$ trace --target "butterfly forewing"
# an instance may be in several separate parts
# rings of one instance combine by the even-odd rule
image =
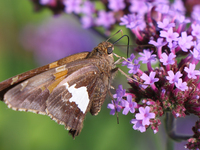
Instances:
[[[21,74],[15,76],[4,81],[0,82],[0,99],[2,100],[5,93],[10,89],[19,83],[36,75],[49,70],[63,65],[77,60],[85,59],[89,53],[90,52],[83,52],[81,53],[75,54],[61,59],[57,61],[51,63],[47,65],[34,69]]]
[[[47,71],[31,78],[17,85],[6,93],[4,97],[4,100],[6,104],[10,107],[15,110],[33,111],[33,112],[45,114],[46,104],[46,100],[50,94],[47,88],[54,80],[55,82],[55,76],[54,78],[53,73],[55,72],[55,68],[51,70]]]

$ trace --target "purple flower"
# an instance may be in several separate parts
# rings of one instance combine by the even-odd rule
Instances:
[[[131,4],[129,7],[129,11],[133,13],[143,14],[147,13],[148,9],[147,3],[145,1],[141,0],[142,1],[136,0],[129,0]]]
[[[143,18],[139,15],[133,14],[127,14],[129,15],[124,15],[121,19],[120,17],[121,23],[118,24],[121,25],[126,25],[126,28],[135,29],[137,29],[137,27],[141,27],[139,28],[142,29],[146,26],[144,26],[144,22]]]
[[[140,107],[139,110],[139,114],[138,112],[135,116],[137,120],[142,120],[142,125],[145,126],[146,125],[150,125],[150,119],[156,118],[155,117],[155,113],[150,113],[150,108],[151,107],[147,106],[144,108],[145,107]]]
[[[116,110],[118,112],[120,112],[122,107],[119,105],[119,101],[117,100],[118,101],[112,100],[111,102],[113,103],[109,103],[107,106],[108,109],[111,109],[110,113],[111,115],[115,115]]]
[[[193,46],[193,40],[192,42],[193,37],[189,35],[188,37],[186,32],[182,32],[181,35],[182,36],[178,38],[178,43],[182,50],[182,51],[187,52],[188,52],[188,49],[191,48],[192,44]]]
[[[122,66],[125,66],[126,64],[126,66],[131,63],[132,63],[134,58],[135,58],[135,55],[132,53],[129,58],[126,59],[129,61],[124,61],[122,62]]]
[[[134,62],[134,64],[129,63],[127,66],[127,68],[131,69],[127,72],[130,74],[136,74],[138,70],[140,67],[139,60],[135,59]]]
[[[81,12],[81,6],[80,6],[82,2],[82,0],[64,0],[63,3],[65,6],[65,12],[68,13],[73,13],[71,12],[77,13],[77,14]]]
[[[157,42],[153,40],[151,40],[150,39],[149,44],[151,44],[158,48],[159,47],[161,47],[167,44],[167,42],[162,41],[165,39],[161,38],[159,38],[158,37]]]
[[[175,27],[175,23],[169,23],[169,19],[165,18],[164,17],[163,22],[157,22],[159,28],[164,29],[162,30],[167,30],[173,27]]]
[[[193,57],[194,58],[198,60],[200,60],[200,43],[196,44],[196,42],[194,42],[194,46],[193,51],[190,50],[191,54],[192,52]]]
[[[147,49],[144,49],[142,54],[141,51],[139,54],[143,57],[139,57],[138,60],[142,61],[142,63],[147,63],[152,61],[156,61],[155,57],[156,59],[156,55],[154,53],[152,56],[153,51],[149,52],[151,51],[149,49],[145,50]]]
[[[137,108],[137,103],[132,101],[132,96],[131,95],[127,95],[127,100],[123,100],[122,102],[122,106],[124,107],[122,114],[127,115],[129,111],[132,113],[136,112],[135,111],[136,106]]]
[[[169,12],[169,5],[168,4],[160,3],[161,4],[157,5],[155,10],[161,13],[162,14],[168,14]]]
[[[132,124],[134,124],[133,127],[134,130],[139,130],[141,132],[145,132],[146,131],[146,127],[142,124],[142,120],[133,119],[129,122]]]
[[[188,74],[188,78],[190,78],[197,79],[196,75],[200,75],[200,71],[199,70],[195,70],[196,65],[191,63],[189,64],[189,68],[187,67],[184,68],[184,72],[185,70]]]
[[[191,17],[192,15],[192,19],[196,20],[198,23],[200,20],[200,15],[199,17],[200,11],[200,5],[195,5],[194,4],[193,9]]]
[[[153,83],[159,81],[159,78],[155,78],[156,73],[151,71],[148,77],[147,73],[146,75],[144,72],[140,78],[144,80],[145,81],[144,84],[150,85],[155,84]],[[143,88],[146,88],[148,86],[144,85],[143,84]]]
[[[200,51],[198,51],[198,50],[194,48],[193,51],[190,51],[195,59],[200,60]]]
[[[185,8],[183,2],[180,0],[175,0],[173,4],[172,5],[172,9],[176,11],[176,12],[180,12],[182,14],[186,13],[185,12]]]
[[[166,79],[170,81],[168,82],[172,84],[173,83],[177,83],[179,79],[182,75],[180,71],[178,71],[174,76],[174,72],[171,70],[167,72],[169,76],[166,77]]]
[[[114,13],[112,12],[107,12],[103,10],[102,10],[100,11],[99,12],[98,17],[96,21],[96,24],[99,26],[104,26],[105,28],[109,28],[111,25],[115,23]]]
[[[144,84],[153,84],[153,83],[158,81],[160,79],[156,78],[155,77],[156,73],[154,72],[150,72],[149,77],[147,74],[143,73],[141,77],[141,79],[145,80]]]
[[[200,51],[200,42],[199,44],[196,40],[194,43],[194,48],[199,51]]]
[[[174,42],[170,42],[169,41],[168,46],[170,49],[171,50],[175,49],[178,45],[177,41],[172,41]]]
[[[166,31],[160,31],[160,36],[166,38],[166,41],[170,43],[173,41],[177,41],[179,34],[177,32],[173,32],[173,29],[172,28],[168,28],[170,29]]]
[[[110,114],[113,115],[114,115],[116,111],[119,112],[120,112],[120,111],[122,108],[123,107],[118,104],[123,100],[122,97],[125,96],[126,90],[125,92],[125,88],[124,90],[121,84],[120,86],[119,84],[118,89],[116,89],[116,94],[113,95],[113,99],[114,98],[118,100],[114,100],[110,101],[113,103],[108,104],[107,108],[111,109]]]
[[[181,24],[186,24],[191,22],[190,19],[186,18],[184,15],[180,14],[179,14],[176,19],[178,23],[179,22]]]
[[[174,58],[177,56],[172,53],[169,54],[169,57],[166,53],[162,53],[161,56],[162,58],[160,60],[161,63],[162,61],[163,65],[169,65],[167,64],[173,65],[175,63]]]
[[[108,3],[108,8],[112,9],[110,10],[116,11],[123,10],[126,6],[124,2],[124,0],[108,0],[109,4]]]
[[[125,96],[126,91],[127,90],[123,89],[122,85],[120,85],[119,85],[117,90],[116,88],[116,94],[113,95],[113,98],[115,98],[120,101],[121,100],[123,96]]]
[[[188,87],[186,82],[182,82],[182,79],[178,79],[178,82],[175,82],[176,87],[182,91],[188,90]]]
[[[93,27],[91,26],[95,23],[93,22],[94,18],[93,17],[89,15],[86,15],[81,18],[82,27],[84,28],[88,28]]]
[[[194,25],[196,24],[192,24],[191,26],[192,28],[192,32],[190,33],[198,39],[200,39],[200,32],[199,28],[200,30],[200,25],[198,24]]]
[[[93,3],[89,1],[85,1],[83,5],[85,7],[82,7],[82,11],[81,12],[86,15],[92,16],[95,11],[95,7],[94,3]]]

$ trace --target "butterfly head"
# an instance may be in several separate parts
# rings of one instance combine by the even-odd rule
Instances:
[[[95,47],[91,53],[91,55],[98,56],[102,57],[102,56],[106,57],[107,56],[111,56],[112,58],[112,54],[114,49],[114,45],[112,43],[108,42],[103,42],[99,43],[97,47]]]
[[[103,42],[98,45],[98,46],[101,50],[102,51],[107,55],[112,54],[112,53],[114,49],[114,45],[112,43],[108,42]]]

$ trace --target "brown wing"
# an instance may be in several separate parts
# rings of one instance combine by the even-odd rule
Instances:
[[[46,88],[52,84],[52,83],[57,81],[53,75],[55,73],[55,69],[51,69],[53,70],[50,70],[35,76],[27,80],[20,83],[8,91],[4,96],[4,101],[8,106],[10,108],[15,109],[13,110],[28,111],[26,110],[31,111],[36,113],[45,114],[46,114],[46,110],[45,112],[46,106],[46,100],[50,94],[48,88]]]
[[[83,52],[81,53],[75,54],[64,58],[49,64],[35,69],[29,71],[15,76],[4,81],[0,83],[0,97],[1,101],[3,99],[3,95],[10,89],[19,83],[36,75],[49,70],[68,63],[72,62],[76,60],[80,60],[86,58],[86,56],[90,53],[88,52]]]
[[[64,124],[67,129],[69,129],[73,137],[77,136],[80,132],[82,128],[84,118],[86,113],[90,110],[92,114],[97,114],[100,110],[103,102],[107,93],[108,85],[104,83],[105,78],[95,65],[91,64],[91,61],[85,60],[80,60],[52,69],[40,74],[33,77],[17,85],[11,89],[5,94],[4,99],[5,103],[11,108],[15,110],[30,111],[37,113],[48,114],[52,119],[57,121],[60,124]]]
[[[59,84],[52,92],[47,101],[47,108],[46,110],[49,116],[54,120],[61,124],[64,124],[65,126],[69,131],[69,133],[71,133],[73,137],[77,136],[81,131],[83,124],[84,118],[87,112],[91,110],[91,107],[94,101],[104,101],[107,92],[107,88],[108,88],[100,77],[100,73],[97,67],[90,65],[92,66],[87,66],[78,70],[74,72],[65,79],[59,83]],[[98,89],[102,86],[102,90]],[[98,110],[99,111],[101,107],[101,105]]]

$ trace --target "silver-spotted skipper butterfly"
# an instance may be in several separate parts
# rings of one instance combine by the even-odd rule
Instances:
[[[84,52],[72,55],[59,60],[42,67],[17,75],[0,83],[0,97],[8,106],[14,110],[23,111],[30,111],[35,113],[48,115],[59,124],[63,124],[68,129],[70,134],[74,137],[78,135],[81,131],[83,126],[83,123],[86,113],[89,112],[93,115],[97,115],[100,111],[103,103],[107,94],[110,89],[110,85],[116,71],[113,55],[114,45],[106,41],[101,43],[90,52]]]

